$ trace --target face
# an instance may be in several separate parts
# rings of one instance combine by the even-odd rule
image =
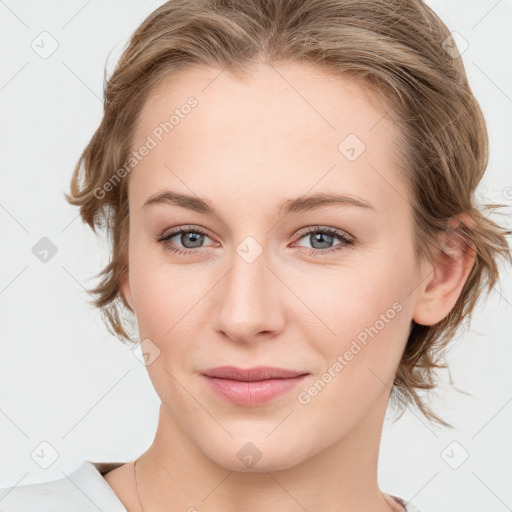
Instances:
[[[409,333],[419,276],[413,249],[413,227],[409,192],[399,175],[393,146],[398,134],[378,100],[348,78],[330,77],[311,67],[292,63],[275,69],[263,63],[245,80],[205,67],[185,70],[155,89],[142,111],[133,148],[150,147],[131,172],[129,187],[129,273],[121,289],[137,317],[141,340],[150,350],[148,374],[172,421],[204,455],[219,465],[238,471],[249,470],[244,453],[261,457],[257,469],[286,469],[345,439],[387,397]],[[302,377],[251,383],[205,377],[205,370],[223,366],[242,368],[269,367],[291,370]],[[175,113],[172,126],[164,124]]]

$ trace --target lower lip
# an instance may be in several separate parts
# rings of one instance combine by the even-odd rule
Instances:
[[[211,390],[220,396],[238,405],[253,406],[265,403],[291,390],[308,375],[302,375],[297,377],[291,378],[271,379],[251,382],[245,381],[238,381],[227,379],[223,379],[204,376]]]

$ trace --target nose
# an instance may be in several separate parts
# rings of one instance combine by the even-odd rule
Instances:
[[[225,276],[217,286],[217,309],[215,317],[215,329],[232,340],[241,343],[249,343],[274,337],[282,330],[284,322],[283,307],[280,303],[284,285],[270,266],[264,250],[254,261],[234,253],[232,266]]]

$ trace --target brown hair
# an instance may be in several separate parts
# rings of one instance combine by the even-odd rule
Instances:
[[[348,76],[369,87],[390,106],[389,112],[400,127],[401,170],[412,192],[416,255],[432,260],[440,246],[438,235],[451,229],[474,250],[475,262],[455,306],[443,320],[429,327],[412,322],[409,339],[396,375],[391,396],[403,411],[408,403],[415,403],[426,417],[446,426],[451,426],[434,413],[421,396],[421,391],[436,388],[435,368],[447,368],[441,362],[446,347],[465,318],[469,319],[481,293],[486,286],[488,295],[499,277],[497,261],[500,255],[512,263],[507,237],[511,233],[487,217],[502,204],[476,205],[475,192],[488,164],[488,137],[484,116],[468,84],[464,66],[448,28],[430,8],[418,0],[174,0],[165,3],[152,12],[134,32],[115,69],[105,85],[104,113],[102,121],[78,160],[66,199],[80,208],[82,218],[95,231],[97,226],[105,228],[112,244],[112,256],[109,264],[98,274],[102,281],[90,292],[97,296],[92,303],[103,311],[109,330],[123,341],[133,341],[128,334],[126,309],[131,310],[120,292],[119,283],[127,271],[128,232],[128,183],[130,173],[126,171],[138,118],[148,96],[159,82],[180,70],[196,65],[226,68],[235,73],[250,72],[252,66],[263,59],[270,64],[293,62],[313,64],[326,72]],[[450,220],[463,213],[471,220],[450,227]]]

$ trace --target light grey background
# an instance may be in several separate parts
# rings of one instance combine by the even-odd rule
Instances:
[[[2,232],[0,278],[0,487],[50,480],[70,473],[84,459],[95,461],[130,461],[150,445],[156,428],[159,400],[137,355],[106,332],[99,313],[87,304],[88,295],[83,289],[96,283],[94,276],[108,260],[106,240],[96,236],[77,218],[78,210],[64,202],[74,164],[102,118],[103,69],[107,59],[110,73],[134,28],[163,1],[46,1],[0,1],[0,43],[1,160],[0,217]],[[423,512],[499,512],[512,509],[512,445],[510,438],[512,415],[511,272],[507,267],[500,286],[475,313],[470,330],[460,332],[449,356],[453,381],[471,396],[462,395],[446,387],[447,375],[434,406],[456,429],[435,429],[415,411],[407,412],[397,423],[385,422],[379,472],[380,489],[412,500]],[[469,45],[462,55],[474,94],[479,99],[488,123],[491,148],[490,166],[478,193],[487,202],[512,203],[512,151],[510,123],[512,112],[512,30],[512,1],[431,0],[427,2]],[[31,250],[42,237],[48,237],[58,250],[45,264]],[[49,57],[40,53],[51,50],[52,38],[59,46]],[[491,216],[510,225],[509,219]]]

